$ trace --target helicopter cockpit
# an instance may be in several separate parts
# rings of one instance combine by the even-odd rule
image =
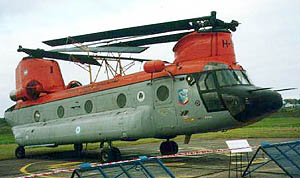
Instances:
[[[239,104],[237,99],[236,99],[232,96],[228,99],[229,95],[221,93],[222,88],[237,86],[250,86],[252,85],[247,76],[245,71],[241,70],[223,69],[218,69],[220,70],[215,70],[204,72],[200,74],[199,74],[197,82],[198,90],[202,99],[203,99],[205,105],[208,112],[212,112],[225,110],[232,106],[232,105],[234,101],[237,106]]]
[[[195,80],[196,85],[198,89],[200,97],[202,100],[207,112],[211,112],[224,111],[228,110],[231,114],[235,118],[240,121],[245,122],[255,119],[257,119],[261,116],[266,112],[266,108],[272,108],[274,111],[282,106],[282,102],[281,98],[279,94],[271,90],[266,89],[257,87],[252,84],[244,70],[228,69],[230,68],[224,67],[220,68],[220,65],[217,69],[215,68],[196,74],[192,76]]]

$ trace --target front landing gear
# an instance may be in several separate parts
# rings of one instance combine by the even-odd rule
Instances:
[[[162,155],[170,155],[178,153],[178,145],[175,141],[171,141],[167,140],[167,141],[161,143],[160,147],[160,151]]]
[[[18,146],[15,151],[15,154],[16,158],[21,159],[23,159],[25,156],[25,148],[22,146]]]
[[[121,153],[119,149],[115,147],[112,146],[110,141],[109,143],[108,141],[108,144],[109,146],[105,148],[102,147],[104,146],[104,142],[103,141],[100,145],[100,148],[103,148],[101,151],[100,154],[100,158],[103,163],[112,162],[121,160]]]
[[[113,148],[106,148],[102,149],[100,155],[101,161],[105,163],[110,162],[119,161],[121,158],[121,154],[119,149],[115,147],[111,147]]]

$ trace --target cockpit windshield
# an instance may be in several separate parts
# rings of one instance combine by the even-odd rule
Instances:
[[[221,70],[211,71],[206,73],[202,73],[199,77],[198,82],[199,88],[201,91],[214,90],[218,87],[222,88],[223,87],[238,85],[251,85],[251,83],[248,78],[245,72],[245,71],[240,70],[236,70],[224,69],[225,70]]]
[[[245,71],[240,70],[224,69],[220,69],[216,70],[212,70],[205,72],[197,74],[197,79],[196,79],[199,92],[200,95],[204,102],[204,104],[208,112],[210,112],[221,111],[229,108],[233,111],[233,106],[229,104],[228,105],[229,101],[233,102],[232,98],[235,98],[232,96],[228,96],[221,93],[218,92],[220,92],[219,88],[220,88],[239,85],[252,85],[247,76],[245,72]],[[239,111],[241,110],[234,108],[235,109]],[[226,102],[227,106],[224,105]]]
[[[249,85],[251,84],[245,72],[240,70],[219,70],[221,71],[216,71],[216,75],[217,81],[220,87],[230,86],[237,85]]]

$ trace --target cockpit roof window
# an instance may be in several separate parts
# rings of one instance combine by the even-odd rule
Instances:
[[[227,64],[215,62],[209,62],[204,66],[203,71],[215,70],[222,69],[229,69],[229,66]]]

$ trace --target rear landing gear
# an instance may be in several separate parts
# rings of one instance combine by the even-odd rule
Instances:
[[[170,155],[178,153],[178,145],[175,141],[171,141],[167,140],[167,141],[161,143],[160,147],[160,151],[162,155]]]
[[[23,159],[25,156],[25,148],[22,146],[18,146],[15,151],[15,154],[16,158],[21,159]]]
[[[112,162],[121,160],[121,153],[119,149],[115,147],[112,147],[111,142],[108,142],[109,146],[105,148],[102,149],[100,153],[100,158],[103,163]],[[100,148],[104,147],[103,146],[103,145],[101,142]]]

